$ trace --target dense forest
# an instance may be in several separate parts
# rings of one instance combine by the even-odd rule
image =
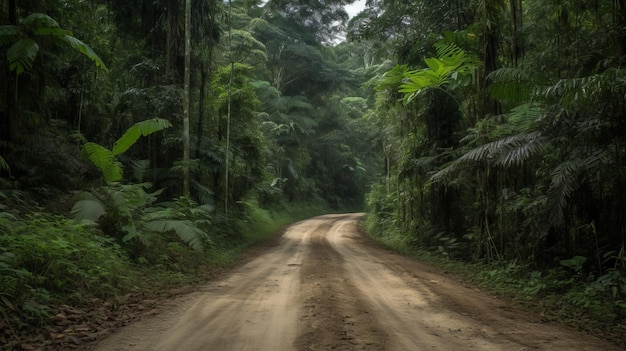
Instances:
[[[350,19],[344,7],[355,0],[136,0],[4,0],[0,2],[0,343],[15,349],[29,349],[21,337],[30,330],[58,324],[65,311],[101,306],[117,311],[126,297],[204,279],[209,267],[229,267],[243,248],[264,238],[289,221],[323,212],[368,211],[365,227],[371,237],[405,253],[430,252],[433,258],[477,265],[477,279],[533,301],[541,300],[560,319],[585,329],[587,320],[602,321],[601,333],[624,334],[626,311],[626,164],[626,69],[626,0],[545,0],[367,0],[365,10]]]

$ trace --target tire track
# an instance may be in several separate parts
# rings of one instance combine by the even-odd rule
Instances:
[[[384,350],[388,341],[387,335],[372,316],[368,306],[353,292],[357,289],[351,284],[343,267],[345,263],[343,258],[329,243],[327,237],[329,232],[337,221],[341,221],[342,217],[339,217],[320,227],[311,235],[310,250],[305,258],[305,263],[301,272],[301,293],[303,298],[299,321],[301,330],[296,342],[296,347],[298,351],[311,350]]]
[[[279,245],[268,249],[224,278],[204,285],[199,291],[167,302],[160,313],[125,328],[96,347],[96,351],[172,351],[176,350],[195,351],[255,351],[365,350],[414,351],[437,350],[525,351],[530,350],[563,351],[570,350],[598,351],[621,350],[602,340],[554,325],[542,323],[536,315],[509,306],[504,302],[457,281],[436,268],[396,254],[374,244],[360,234],[358,224],[362,214],[327,215],[293,224],[281,237]]]

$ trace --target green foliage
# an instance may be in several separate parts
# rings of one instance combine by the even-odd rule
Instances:
[[[127,130],[114,144],[112,151],[98,144],[91,142],[83,144],[83,150],[87,157],[102,173],[105,181],[109,183],[120,181],[123,179],[123,173],[122,164],[117,160],[117,156],[123,153],[136,143],[141,136],[147,136],[153,133],[163,130],[172,126],[168,120],[157,118],[136,123]]]
[[[122,180],[123,174],[122,164],[116,158],[112,151],[96,143],[88,142],[83,145],[83,151],[91,162],[101,171],[106,182],[114,182]]]
[[[122,137],[121,137],[113,144],[112,154],[116,156],[121,154],[128,150],[133,145],[134,145],[141,136],[147,136],[151,134],[171,127],[172,125],[167,119],[155,118],[136,123],[127,130]]]
[[[32,323],[43,323],[49,316],[50,306],[61,301],[79,303],[84,303],[90,296],[109,297],[117,294],[129,286],[131,278],[127,269],[127,264],[122,257],[120,249],[114,242],[99,235],[93,226],[80,224],[62,217],[41,213],[19,217],[6,212],[0,212],[0,244],[3,249],[0,257],[0,312],[9,324],[17,328]]]
[[[425,90],[430,88],[454,90],[455,86],[471,84],[475,79],[475,73],[478,63],[476,59],[467,55],[465,51],[453,44],[437,44],[438,57],[425,58],[424,61],[428,68],[404,73],[404,81],[400,88],[399,92],[404,94],[404,102],[408,103]]]
[[[132,255],[141,256],[147,248],[160,239],[152,234],[166,234],[170,232],[175,233],[180,240],[196,251],[201,251],[212,242],[205,230],[208,228],[211,208],[207,206],[199,206],[190,199],[181,198],[172,203],[155,204],[160,191],[153,193],[145,192],[152,185],[145,183],[136,185],[111,185],[83,195],[83,199],[76,202],[72,209],[72,218],[90,223],[98,223],[103,232],[117,239],[121,245],[128,244]]]
[[[40,13],[33,13],[19,21],[22,27],[10,26],[0,26],[0,43],[4,45],[8,44],[12,44],[7,51],[7,58],[10,70],[19,75],[31,68],[39,52],[40,47],[37,41],[44,38],[48,38],[65,43],[91,60],[99,67],[107,72],[108,70],[104,63],[96,53],[87,45],[78,39],[71,36],[71,32],[61,29],[58,23],[53,19],[47,15]]]

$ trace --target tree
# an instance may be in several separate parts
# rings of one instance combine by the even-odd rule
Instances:
[[[183,115],[183,196],[189,196],[190,192],[189,168],[190,158],[189,121],[190,113],[189,109],[190,99],[190,81],[191,47],[191,0],[185,0],[185,57],[184,80]]]
[[[97,54],[86,44],[72,36],[70,31],[61,28],[55,20],[45,14],[34,13],[20,20],[20,25],[8,25],[0,26],[0,46],[8,46],[6,53],[7,64],[10,72],[6,79],[3,99],[5,107],[2,116],[2,140],[12,142],[21,132],[19,125],[20,109],[20,101],[19,90],[20,75],[30,70],[33,66],[41,49],[46,49],[45,43],[50,41],[56,44],[64,44],[87,57],[103,70],[108,71],[107,67]]]

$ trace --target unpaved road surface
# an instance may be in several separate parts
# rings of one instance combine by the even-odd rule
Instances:
[[[130,350],[193,351],[308,350],[452,350],[520,351],[525,350],[583,350],[596,351],[619,350],[603,341],[563,327],[542,323],[539,316],[508,307],[506,303],[448,277],[437,269],[378,247],[358,233],[360,214],[327,215],[300,222],[288,228],[278,242],[222,279],[208,283],[196,292],[173,300],[155,314],[125,328],[99,343],[95,351]]]

